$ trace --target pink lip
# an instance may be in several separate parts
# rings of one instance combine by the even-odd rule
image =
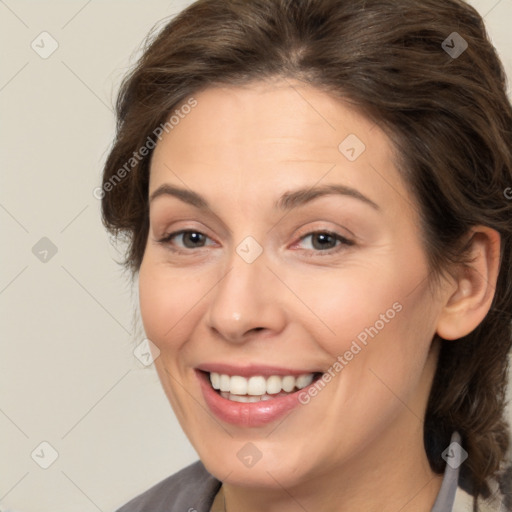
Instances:
[[[301,404],[298,399],[299,393],[306,391],[306,393],[309,386],[293,393],[264,401],[249,403],[234,402],[224,398],[211,387],[208,374],[196,370],[196,374],[199,380],[202,392],[206,403],[212,412],[220,419],[226,422],[244,427],[260,427],[278,419],[299,405]],[[249,375],[256,375],[252,370]],[[234,373],[231,375],[242,375],[239,373]],[[225,371],[224,373],[231,374],[231,372]],[[276,375],[279,373],[271,373],[271,375]],[[289,375],[289,373],[285,373],[282,375]],[[310,386],[314,385],[314,381]]]
[[[252,365],[241,367],[220,363],[213,363],[209,364],[200,365],[197,369],[210,373],[214,372],[221,374],[226,374],[232,376],[236,375],[248,378],[252,376],[259,376],[268,377],[273,375],[288,376],[286,375],[297,376],[312,373],[314,373],[318,370],[303,369],[305,370],[296,370],[279,367],[263,365]]]

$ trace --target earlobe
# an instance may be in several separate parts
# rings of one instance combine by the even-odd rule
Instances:
[[[441,338],[451,340],[460,338],[470,333],[480,324],[487,314],[493,301],[500,264],[500,235],[496,230],[483,226],[476,226],[471,231],[470,236],[469,261],[456,269],[453,275],[455,282],[451,287],[444,298],[445,303],[438,319],[437,333]]]

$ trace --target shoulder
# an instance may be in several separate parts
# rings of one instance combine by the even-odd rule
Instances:
[[[512,512],[512,463],[509,461],[502,471],[494,478],[489,479],[488,482],[490,493],[488,497],[479,497],[478,502],[478,508],[479,512]],[[473,497],[464,487],[458,486],[456,493],[453,512],[473,512]]]
[[[208,512],[221,483],[207,471],[201,461],[197,461],[158,483],[143,493],[137,496],[116,511],[117,512]]]

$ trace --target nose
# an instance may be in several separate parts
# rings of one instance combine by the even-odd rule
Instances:
[[[286,315],[284,305],[284,293],[282,285],[267,265],[263,254],[255,261],[249,264],[235,253],[227,272],[220,280],[212,291],[209,306],[207,312],[207,321],[208,327],[216,335],[232,343],[242,343],[255,336],[270,336],[280,333],[286,326]]]

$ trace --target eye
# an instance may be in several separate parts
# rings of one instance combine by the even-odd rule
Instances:
[[[193,249],[205,247],[207,240],[212,240],[207,236],[199,231],[191,230],[182,230],[165,235],[162,239],[158,240],[159,243],[170,246],[173,251],[175,249],[171,246],[177,245],[178,249]]]
[[[306,251],[315,253],[322,252],[330,254],[344,249],[345,247],[354,245],[354,242],[336,233],[327,231],[317,231],[307,234],[301,238],[299,243],[309,241],[306,245]]]

